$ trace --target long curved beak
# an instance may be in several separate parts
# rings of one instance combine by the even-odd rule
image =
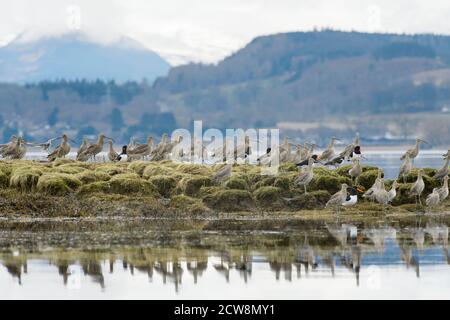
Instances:
[[[74,141],[76,140],[70,139],[68,140],[71,141],[73,143],[78,144],[78,142]]]
[[[106,138],[114,142],[115,142],[115,140],[109,137],[105,136],[105,138]]]
[[[420,139],[419,140],[424,143],[428,144],[430,143],[424,140]]]

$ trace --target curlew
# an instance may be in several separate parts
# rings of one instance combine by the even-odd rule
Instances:
[[[417,199],[418,197],[419,204],[422,205],[421,200],[421,195],[423,192],[425,188],[425,184],[423,178],[423,173],[424,173],[423,169],[419,169],[418,174],[417,180],[416,181],[412,186],[410,190],[410,194],[415,196],[416,198],[416,205],[417,203]]]
[[[440,197],[440,201],[442,202],[447,199],[447,198],[449,195],[449,189],[448,182],[449,178],[447,175],[445,178],[444,176],[444,181],[442,187],[438,188],[438,192]]]
[[[85,161],[88,159],[84,160],[79,159],[81,158],[85,158],[86,157],[81,155],[85,152],[89,145],[89,142],[87,138],[84,138],[82,143],[77,152],[77,157],[75,158],[79,161]]]
[[[164,153],[165,148],[166,148],[169,143],[169,139],[168,134],[164,133],[161,139],[161,140],[155,148],[151,153],[151,155],[150,155],[153,160],[157,160],[161,158]]]
[[[0,155],[4,158],[6,158],[7,153],[16,145],[18,138],[17,136],[13,135],[8,143],[0,145]]]
[[[378,174],[376,179],[374,183],[371,188],[370,188],[364,193],[363,197],[368,199],[373,200],[375,199],[375,193],[380,187],[380,185],[383,173],[382,169],[378,169]]]
[[[383,178],[381,178],[379,187],[374,193],[375,200],[379,203],[383,205],[383,209],[384,211],[389,203],[390,196],[388,191],[386,191],[385,187],[385,183]]]
[[[428,208],[430,211],[435,208],[439,206],[440,202],[439,188],[434,188],[432,193],[426,198],[426,204]]]
[[[355,158],[354,160],[353,158],[353,163],[354,163],[352,167],[349,171],[349,174],[352,180],[355,184],[358,178],[361,174],[362,172],[362,168],[360,162],[360,160]]]
[[[405,156],[403,163],[401,164],[398,178],[402,177],[403,178],[403,182],[406,183],[406,179],[407,175],[411,172],[412,168],[412,161],[410,156],[409,153],[406,153]]]
[[[69,143],[69,139],[67,135],[63,134],[62,138],[62,142],[54,151],[50,153],[47,157],[50,162],[55,160],[59,158],[64,158],[70,153],[71,147]]]
[[[56,137],[58,138],[53,138],[43,143],[36,144],[34,143],[26,143],[29,144],[31,146],[38,147],[42,148],[44,151],[48,151],[51,148],[54,141],[61,139],[61,137]]]
[[[223,181],[227,179],[231,176],[232,172],[232,164],[227,164],[224,166],[219,170],[216,173],[213,177],[212,180],[216,183]]]
[[[338,213],[340,213],[340,209],[343,204],[344,202],[345,204],[348,195],[347,191],[348,185],[346,184],[342,184],[341,189],[340,191],[334,194],[326,204],[325,208],[329,208],[330,207],[334,208],[337,212]]]
[[[398,183],[395,179],[394,181],[391,188],[388,193],[389,195],[389,203],[390,203],[396,198],[397,194]]]
[[[13,141],[10,142],[2,153],[2,157],[13,160],[19,160],[23,158],[25,156],[26,152],[26,144],[23,138],[22,137],[18,137]]]
[[[408,150],[401,156],[400,160],[405,160],[406,156],[409,155],[409,157],[413,160],[418,156],[420,149],[420,145],[423,143],[429,143],[424,140],[418,138],[417,140],[416,138],[416,142],[414,147]]]
[[[305,194],[307,194],[307,187],[310,183],[312,180],[314,175],[313,170],[314,159],[311,156],[308,161],[308,167],[305,168],[303,172],[301,172],[297,178],[295,180],[295,184],[299,185],[299,186],[303,185],[304,187]]]
[[[113,145],[113,141],[111,140],[109,140],[109,146],[108,159],[111,161],[116,161],[117,157],[118,159],[119,154],[114,150]]]
[[[166,159],[170,154],[176,146],[177,146],[182,142],[183,138],[182,136],[179,136],[177,140],[172,142],[165,141],[164,144],[160,144],[154,151],[156,151],[157,152],[152,152],[152,160],[156,161],[160,161]]]
[[[298,163],[302,161],[302,156],[303,152],[301,144],[297,144],[296,147],[295,153],[291,156],[291,162],[296,163]]]
[[[335,137],[333,137],[330,142],[326,150],[324,151],[323,152],[319,158],[322,161],[329,161],[334,158],[335,153],[334,148],[335,142],[340,140],[339,139]]]
[[[450,175],[449,174],[450,154],[446,154],[444,160],[445,158],[445,161],[443,167],[439,170],[437,171],[433,177],[434,179],[439,180],[443,180],[446,176]]]
[[[149,136],[146,143],[144,144],[136,144],[134,148],[130,149],[130,147],[127,147],[127,151],[129,155],[135,155],[144,158],[150,155],[153,150],[153,137]]]
[[[96,160],[96,156],[101,152],[102,152],[105,139],[106,138],[112,140],[114,139],[108,137],[103,134],[100,134],[98,138],[98,139],[97,143],[89,145],[83,153],[88,159],[93,157],[94,161]]]

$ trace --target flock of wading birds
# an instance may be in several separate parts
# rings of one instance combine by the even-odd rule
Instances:
[[[363,193],[363,198],[378,202],[385,208],[396,198],[399,181],[394,181],[390,189],[386,190],[382,168],[378,169],[378,175],[372,187],[366,191],[357,186],[357,180],[363,171],[361,160],[366,158],[362,155],[359,135],[358,133],[353,142],[345,147],[342,152],[336,154],[334,145],[340,139],[333,137],[329,145],[320,155],[313,152],[318,145],[307,143],[295,145],[295,152],[292,151],[292,145],[287,136],[281,144],[274,149],[268,148],[265,154],[257,159],[258,165],[269,166],[273,163],[274,157],[278,157],[278,164],[294,163],[301,168],[295,182],[298,186],[303,186],[306,194],[308,186],[314,178],[314,166],[332,166],[336,168],[346,161],[351,162],[352,166],[348,173],[352,180],[353,186],[342,184],[341,190],[331,197],[326,206],[339,211],[342,206],[346,207],[355,205],[358,200],[358,193]],[[159,161],[171,158],[175,152],[181,159],[183,150],[177,147],[181,145],[182,137],[170,142],[169,136],[165,133],[158,145],[153,146],[153,138],[149,137],[146,143],[140,144],[133,140],[127,145],[123,147],[120,153],[116,152],[113,147],[113,140],[101,133],[96,143],[91,143],[85,138],[78,150],[76,160],[81,161],[97,160],[96,158],[103,150],[105,139],[109,140],[108,159],[113,162],[124,161],[128,162],[141,159],[147,159],[151,161]],[[13,136],[9,143],[0,145],[0,155],[5,159],[11,160],[24,158],[27,151],[27,146],[39,147],[50,153],[46,156],[50,162],[60,158],[65,158],[69,153],[71,149],[68,136],[64,134],[60,137],[51,139],[44,143],[35,143],[27,142],[21,137]],[[448,181],[449,175],[450,149],[444,156],[444,166],[432,178],[442,182],[442,186],[433,190],[426,198],[426,206],[431,209],[438,207],[449,195]],[[245,160],[252,152],[250,145],[250,139],[247,135],[243,144],[234,146],[234,150],[228,150],[226,141],[223,147],[209,153],[214,157],[218,155],[225,162],[229,155],[236,160]],[[414,159],[419,155],[421,144],[427,142],[421,139],[416,139],[415,146],[405,152],[401,157],[402,163],[400,167],[399,177],[405,184],[407,175],[412,171]],[[416,197],[416,203],[422,204],[422,195],[425,189],[425,183],[423,178],[424,170],[419,168],[417,179],[410,189],[410,194]],[[225,164],[225,166],[216,173],[212,180],[218,182],[225,180],[232,175],[232,164]],[[195,150],[194,141],[191,146],[191,151],[200,150],[204,158],[207,154],[204,144]],[[63,140],[57,147],[51,150],[53,142],[59,139]]]

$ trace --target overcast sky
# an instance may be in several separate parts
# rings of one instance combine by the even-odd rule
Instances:
[[[428,32],[450,34],[450,0],[328,0],[135,0],[0,0],[0,45],[4,45],[20,35],[26,42],[47,35],[59,35],[70,32],[82,32],[99,42],[111,42],[122,36],[128,36],[140,42],[150,49],[154,50],[174,65],[190,61],[215,62],[244,46],[255,36],[287,31],[311,30],[315,28],[331,27],[339,30],[380,31],[415,33]]]

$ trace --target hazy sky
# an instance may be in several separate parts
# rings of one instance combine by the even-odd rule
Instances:
[[[149,48],[157,52],[174,65],[189,61],[215,62],[243,46],[256,36],[287,31],[309,30],[326,27],[344,30],[404,32],[410,33],[427,32],[450,34],[450,0],[444,0],[307,0],[102,0],[0,0],[0,45],[4,45],[19,35],[27,41],[47,35],[59,35],[75,31],[84,32],[97,41],[110,42],[124,35],[139,41]]]

